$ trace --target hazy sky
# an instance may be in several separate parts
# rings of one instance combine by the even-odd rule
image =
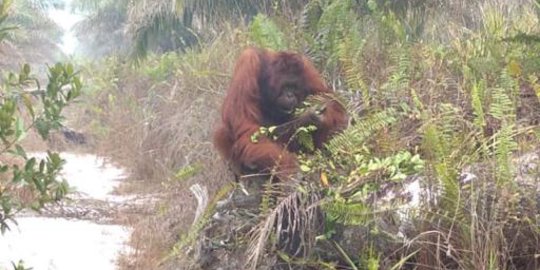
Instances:
[[[49,15],[53,21],[54,21],[63,28],[65,32],[62,41],[61,47],[64,52],[68,55],[72,55],[74,52],[78,44],[78,42],[71,29],[75,23],[79,21],[83,17],[71,13],[71,9],[70,4],[71,0],[63,0],[66,4],[64,10],[53,9],[49,11]]]

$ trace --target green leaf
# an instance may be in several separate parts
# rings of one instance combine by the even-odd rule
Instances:
[[[33,120],[35,118],[35,114],[29,94],[22,94],[22,96],[23,102],[26,108],[30,114]]]
[[[24,120],[20,117],[18,118],[17,118],[15,126],[15,136],[16,142],[20,142],[22,140],[26,137],[26,133],[24,124]]]
[[[45,167],[46,163],[45,160],[41,160],[39,166],[39,172],[42,173],[44,172]]]
[[[260,133],[262,132],[258,131],[254,133],[253,133],[250,138],[251,142],[256,143],[260,142],[259,141],[259,136],[262,134]]]
[[[37,119],[35,123],[35,127],[42,139],[47,139],[48,135],[49,135],[50,127],[49,123],[45,121],[42,119]]]
[[[310,172],[311,170],[312,169],[308,166],[304,164],[303,164],[299,166],[301,167],[300,168],[302,172]]]
[[[23,67],[22,73],[24,74],[26,78],[28,78],[30,74],[31,70],[29,65],[28,64],[24,64]]]
[[[16,83],[17,78],[15,74],[13,73],[9,73],[8,78],[9,83],[12,84]]]
[[[76,90],[80,90],[82,88],[82,84],[79,77],[74,77],[73,79],[73,83],[74,87]]]
[[[37,189],[41,194],[45,194],[46,192],[46,188],[44,184],[41,180],[36,177],[33,177],[31,178],[32,182]],[[40,205],[41,207],[41,204]]]
[[[23,159],[27,159],[27,156],[25,150],[18,144],[15,145],[15,150],[14,154],[18,155],[19,156],[25,158]]]
[[[74,72],[74,69],[72,64],[70,63],[66,66],[66,70],[67,76],[71,76]]]
[[[54,168],[60,168],[62,164],[66,163],[65,162],[60,156],[58,153],[48,151],[48,156]]]
[[[33,170],[36,163],[36,158],[32,158],[28,160],[27,161],[25,165],[25,169],[24,170],[28,173],[33,173]]]
[[[18,166],[16,165],[14,165],[13,168],[13,173],[12,182],[14,183],[18,183],[23,179],[23,175]]]

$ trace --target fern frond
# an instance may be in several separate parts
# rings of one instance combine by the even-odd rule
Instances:
[[[359,122],[350,127],[342,133],[336,136],[326,144],[326,148],[332,155],[349,154],[353,153],[358,150],[361,149],[365,141],[376,132],[398,121],[396,109],[390,108],[386,109],[386,110],[379,112],[367,117],[366,119],[359,120]]]
[[[471,106],[475,115],[474,123],[476,127],[480,128],[481,129],[485,127],[486,123],[485,117],[485,113],[483,107],[484,94],[484,90],[485,80],[484,82],[483,80],[478,83],[474,84],[471,90]]]
[[[331,63],[335,63],[338,51],[338,46],[342,43],[342,39],[350,32],[352,22],[354,25],[355,17],[351,15],[352,0],[336,0],[330,2],[330,4],[325,7],[317,25],[317,37],[319,44],[320,50],[327,53],[329,57],[328,62]]]
[[[441,191],[442,197],[449,204],[442,204],[445,205],[455,205],[459,200],[460,191],[458,181],[458,170],[454,160],[451,158],[453,149],[452,147],[445,138],[444,134],[440,130],[435,124],[429,124],[426,128],[424,134],[425,149],[429,149],[432,156],[430,163],[442,185]]]
[[[305,31],[311,32],[315,32],[318,22],[323,12],[323,5],[322,1],[318,0],[310,1],[303,8],[300,20],[300,27]]]
[[[494,137],[495,141],[495,147],[494,151],[495,153],[497,166],[496,167],[497,174],[496,175],[497,183],[499,186],[506,183],[512,183],[513,175],[513,171],[511,159],[512,152],[516,150],[518,145],[514,139],[515,127],[514,125],[504,125],[501,129]]]
[[[369,89],[363,79],[362,50],[365,44],[365,40],[361,39],[359,33],[353,32],[343,38],[340,45],[338,47],[338,58],[342,67],[342,70],[344,74],[347,87],[353,91],[360,91],[362,94],[362,99],[366,106],[370,105]]]
[[[411,80],[410,76],[410,72],[412,65],[411,57],[411,53],[407,46],[403,46],[405,47],[394,51],[390,56],[392,61],[396,66],[392,72],[388,80],[381,88],[385,90],[385,99],[390,100],[393,104],[397,103],[400,96],[400,92],[408,89]]]
[[[437,116],[437,121],[440,132],[440,134],[448,144],[451,144],[455,138],[456,132],[462,129],[460,125],[462,117],[462,113],[461,109],[451,104],[447,103],[439,104],[439,108],[440,112]]]
[[[507,93],[508,90],[500,87],[497,87],[492,90],[492,102],[490,108],[490,114],[495,118],[501,120],[506,120],[515,119],[515,108],[514,103],[511,99]]]
[[[357,202],[351,203],[346,202],[344,199],[335,199],[333,200],[322,204],[322,208],[329,219],[341,224],[348,225],[362,225],[366,223],[372,215],[372,209],[362,203]]]
[[[250,26],[249,32],[251,40],[255,42],[259,46],[276,50],[284,50],[288,47],[286,43],[285,35],[271,19],[264,15],[258,14],[254,19]]]
[[[189,178],[192,177],[198,173],[203,169],[203,167],[200,163],[197,163],[193,164],[189,164],[179,169],[174,176],[176,180],[181,181]]]

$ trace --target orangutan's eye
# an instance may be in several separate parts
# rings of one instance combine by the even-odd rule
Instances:
[[[285,86],[283,90],[285,92],[295,93],[299,91],[298,90],[296,87],[292,86]]]

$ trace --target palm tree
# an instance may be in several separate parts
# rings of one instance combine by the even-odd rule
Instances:
[[[97,49],[98,51],[103,50],[108,53],[115,52],[125,52],[122,48],[131,47],[130,53],[136,59],[142,58],[150,51],[159,52],[184,49],[198,43],[200,39],[217,32],[224,22],[235,23],[249,22],[253,16],[259,13],[271,14],[278,13],[289,15],[301,10],[308,1],[304,0],[281,1],[261,0],[177,0],[173,1],[157,0],[153,1],[143,0],[128,1],[124,0],[117,1],[109,0],[75,0],[74,4],[77,9],[88,12],[86,19],[78,27],[79,36],[91,40],[97,40],[93,37],[101,35],[103,40],[108,41],[114,40],[114,42],[94,44],[108,49]],[[120,36],[126,38],[120,43]]]
[[[11,70],[18,69],[18,63],[24,62],[33,65],[41,66],[45,63],[51,63],[62,56],[59,45],[62,35],[62,29],[49,18],[46,12],[47,8],[57,7],[61,7],[60,1],[38,0],[34,1],[30,0],[21,0],[13,2],[4,0],[2,6],[6,13],[3,18],[2,22],[10,31],[3,33],[3,39],[0,45],[0,67],[4,70]]]
[[[74,28],[83,54],[92,57],[98,57],[118,53],[122,54],[127,52],[130,45],[129,40],[125,32],[125,26],[127,22],[127,18],[129,2],[128,0],[76,0],[71,3],[73,11],[82,13],[84,19],[77,23]]]

